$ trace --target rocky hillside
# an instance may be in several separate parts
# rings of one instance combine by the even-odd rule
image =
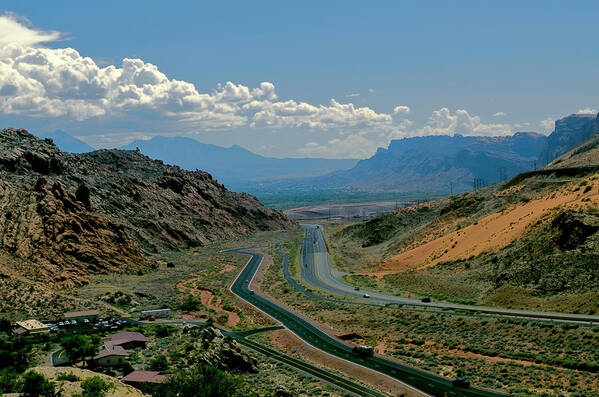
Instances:
[[[555,129],[548,137],[544,147],[539,156],[538,163],[544,165],[548,164],[563,154],[599,133],[599,115],[587,114],[572,114],[555,122]]]
[[[24,130],[6,129],[0,132],[0,249],[16,259],[10,269],[4,268],[4,273],[16,274],[31,279],[74,284],[85,282],[90,273],[122,271],[135,272],[153,265],[142,253],[166,249],[176,249],[201,245],[218,239],[234,237],[262,230],[287,228],[295,225],[281,213],[264,207],[252,196],[229,192],[208,174],[200,171],[190,172],[155,161],[135,151],[105,150],[82,154],[63,153],[49,140],[41,140]]]
[[[364,223],[337,227],[332,234],[331,246],[343,254],[342,269],[362,275],[351,276],[357,283],[364,282],[364,286],[381,283],[381,289],[402,293],[420,294],[463,302],[523,308],[535,308],[596,313],[599,309],[599,167],[584,166],[564,172],[550,169],[527,173],[506,183],[456,196],[401,209]],[[571,165],[577,164],[576,157],[587,153],[583,151],[569,158]]]
[[[572,167],[591,166],[598,165],[599,161],[599,123],[598,121],[596,131],[593,136],[579,145],[568,151],[549,164],[546,168],[551,169],[555,168]]]

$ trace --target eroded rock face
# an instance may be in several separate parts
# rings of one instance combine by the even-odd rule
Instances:
[[[267,209],[252,196],[230,192],[203,171],[190,172],[155,161],[135,151],[105,150],[82,154],[63,153],[49,140],[41,140],[24,130],[5,129],[0,131],[0,249],[24,261],[16,272],[36,280],[65,283],[69,285],[84,283],[90,274],[110,272],[136,272],[154,265],[141,254],[162,249],[180,249],[269,229],[284,229],[296,225],[280,212]]]
[[[256,358],[244,352],[236,341],[230,337],[223,335],[217,328],[209,327],[198,331],[193,328],[190,332],[197,332],[197,341],[194,345],[194,350],[189,353],[188,364],[191,366],[199,364],[209,365],[229,372],[238,373],[243,372],[258,373],[258,362]]]
[[[8,179],[31,183],[40,176],[46,176],[51,180],[61,182],[67,191],[74,192],[77,200],[94,213],[124,225],[130,237],[144,250],[153,251],[163,248],[171,249],[202,245],[215,240],[231,238],[265,230],[287,229],[296,225],[282,213],[266,208],[253,195],[232,193],[212,178],[210,174],[200,171],[191,172],[153,160],[136,151],[104,150],[81,154],[63,153],[51,142],[38,139],[24,130],[7,129],[0,131],[0,169]]]
[[[56,282],[73,285],[87,282],[89,274],[112,272],[133,272],[148,268],[151,264],[132,243],[122,225],[93,214],[59,181],[52,182],[44,177],[39,177],[31,190],[21,185],[0,179],[3,193],[0,202],[0,247],[22,260],[18,262],[16,272],[30,279],[49,283]]]
[[[599,116],[586,114],[574,114],[555,121],[555,130],[549,135],[545,146],[538,159],[539,165],[544,165],[552,161],[572,148],[588,139],[599,132]]]

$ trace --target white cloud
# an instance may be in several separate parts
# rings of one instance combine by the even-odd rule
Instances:
[[[499,117],[506,116],[506,113],[504,112],[499,111],[501,112],[497,112],[492,115],[495,117]]]
[[[256,128],[277,127],[320,129],[351,128],[371,128],[384,124],[391,125],[391,116],[365,107],[357,107],[350,103],[342,104],[333,99],[326,105],[315,105],[291,100],[279,101],[273,84],[265,81],[255,88],[229,82],[218,86],[212,93],[200,93],[192,83],[169,78],[154,65],[139,59],[124,58],[120,66],[111,65],[100,66],[92,58],[83,56],[73,48],[52,49],[34,46],[42,42],[59,38],[60,34],[53,32],[47,33],[28,28],[14,18],[5,16],[0,21],[0,27],[14,28],[24,35],[6,37],[0,49],[0,113],[38,118],[61,118],[67,121],[82,121],[102,117],[102,121],[125,119],[130,122],[145,121],[151,118],[159,122],[169,121],[169,128],[181,130],[206,129],[229,129],[247,126]]]
[[[411,110],[410,107],[406,106],[396,106],[393,111],[394,114],[397,115],[405,115],[409,114]]]
[[[549,117],[539,123],[539,124],[542,128],[544,133],[548,134],[552,132],[554,129],[555,125],[555,121],[553,118]]]
[[[345,96],[349,98],[355,97],[359,97],[361,95],[358,93],[352,93]]]
[[[0,47],[11,43],[26,46],[36,46],[43,43],[52,42],[62,38],[62,34],[54,31],[44,31],[32,28],[30,22],[26,19],[10,12],[6,12],[2,15],[0,15]]]
[[[448,108],[442,108],[433,112],[425,126],[415,131],[414,134],[419,136],[430,135],[453,135],[458,134],[476,136],[495,136],[508,135],[512,134],[512,126],[509,124],[488,124],[482,123],[479,116],[471,116],[465,109],[458,109],[453,115]]]
[[[416,127],[407,117],[412,111],[407,105],[396,106],[390,114],[332,99],[326,104],[312,104],[291,99],[280,99],[272,82],[263,82],[254,88],[231,82],[217,85],[212,92],[202,93],[191,83],[170,78],[159,70],[158,66],[139,59],[126,58],[118,65],[84,56],[72,48],[45,49],[42,44],[63,38],[61,33],[38,30],[11,14],[4,14],[0,19],[0,114],[48,120],[54,125],[77,123],[82,126],[81,130],[89,130],[89,125],[100,126],[105,132],[101,135],[76,134],[98,147],[115,147],[134,139],[146,139],[155,134],[180,135],[192,135],[200,131],[223,130],[229,131],[282,132],[298,135],[301,130],[301,143],[297,143],[293,150],[304,155],[334,157],[366,157],[372,155],[378,146],[386,146],[390,139],[423,135],[504,135],[512,133],[513,125],[483,122],[462,108],[453,112],[446,108],[435,110],[424,125]],[[135,125],[135,132],[123,127],[123,121],[127,125]],[[358,97],[357,92],[346,97]],[[498,111],[495,116],[506,115]],[[369,94],[376,92],[371,88]]]
[[[591,107],[588,107],[580,109],[577,112],[577,114],[595,114],[599,113],[599,112],[597,109],[589,108]]]
[[[309,142],[303,147],[297,150],[298,154],[315,157],[336,158],[344,157],[351,158],[364,158],[372,156],[376,150],[380,145],[375,141],[367,138],[360,134],[352,134],[345,137],[332,139],[325,144],[319,144],[315,142]]]

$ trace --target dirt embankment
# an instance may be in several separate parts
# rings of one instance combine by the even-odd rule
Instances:
[[[362,271],[361,273],[380,276],[433,266],[440,262],[466,258],[478,255],[483,252],[495,252],[518,239],[547,214],[557,208],[569,208],[577,210],[589,204],[596,206],[599,202],[599,194],[592,194],[582,195],[580,191],[573,191],[569,188],[564,188],[547,195],[535,198],[526,202],[522,202],[506,210],[483,217],[473,224],[456,231],[451,232],[394,256],[375,268]],[[597,192],[597,183],[591,182],[592,191]]]
[[[176,288],[182,291],[187,291],[195,296],[199,295],[202,305],[209,309],[213,310],[218,313],[226,313],[228,316],[226,323],[222,325],[230,327],[235,327],[240,321],[239,315],[233,311],[225,310],[222,305],[222,298],[217,296],[214,302],[215,297],[213,292],[209,290],[198,288],[195,283],[203,278],[201,277],[198,276],[183,280],[176,284]]]

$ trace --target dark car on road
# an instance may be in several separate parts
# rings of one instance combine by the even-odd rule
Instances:
[[[430,303],[431,301],[430,297],[425,297],[421,299],[421,302],[426,303]]]
[[[470,385],[469,381],[468,381],[463,378],[458,378],[452,381],[452,386],[459,388],[469,388],[470,386]]]

